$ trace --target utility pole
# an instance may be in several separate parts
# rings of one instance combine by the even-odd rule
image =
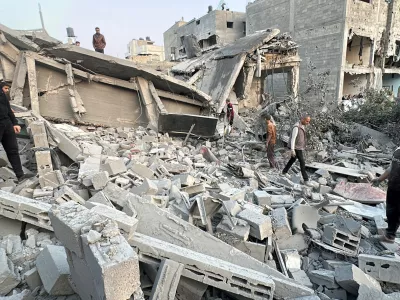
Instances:
[[[45,26],[44,23],[43,17],[41,9],[41,6],[39,2],[38,4],[40,17],[41,21],[42,29],[46,32]]]

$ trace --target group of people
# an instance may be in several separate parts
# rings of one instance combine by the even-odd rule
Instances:
[[[106,46],[106,43],[104,35],[100,33],[100,28],[96,26],[95,31],[96,33],[93,35],[92,44],[95,51],[104,54],[104,50]],[[79,41],[75,41],[75,46],[80,46],[80,42]]]

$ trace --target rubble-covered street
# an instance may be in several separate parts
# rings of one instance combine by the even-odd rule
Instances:
[[[286,145],[291,142],[289,133],[302,114],[295,110],[299,95],[300,45],[288,34],[276,29],[258,31],[228,44],[204,51],[193,46],[198,42],[194,36],[185,36],[186,57],[172,68],[170,76],[135,63],[60,42],[44,33],[34,38],[28,31],[14,30],[0,24],[0,82],[11,82],[10,104],[22,129],[17,136],[19,151],[24,173],[33,177],[18,181],[4,150],[0,151],[0,300],[242,300],[246,299],[309,300],[400,300],[400,231],[393,243],[382,242],[375,236],[384,234],[387,227],[386,202],[387,183],[372,184],[390,165],[396,145],[383,133],[359,124],[346,124],[336,120],[335,129],[316,134],[311,122],[330,124],[331,120],[320,120],[310,112],[312,136],[306,150],[306,169],[309,180],[305,182],[297,161],[286,175],[281,172],[292,155]],[[292,99],[287,101],[268,97],[259,83],[278,70],[284,70]],[[278,129],[275,157],[278,168],[271,168],[267,158],[265,117],[271,115]],[[235,113],[232,128],[226,123],[226,99],[231,100]]]

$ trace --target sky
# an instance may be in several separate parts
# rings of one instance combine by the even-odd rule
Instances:
[[[41,25],[38,7],[38,3],[41,4],[45,27],[49,34],[65,43],[67,40],[66,27],[72,27],[82,47],[92,49],[92,36],[96,26],[100,27],[101,33],[105,35],[107,46],[105,50],[106,54],[124,58],[127,51],[127,45],[130,40],[148,36],[159,45],[163,45],[163,33],[183,17],[186,22],[206,14],[209,6],[217,7],[219,0],[119,0],[108,1],[100,0],[95,1],[91,0],[13,0],[6,2],[9,4],[0,6],[0,23],[14,29],[40,29]],[[245,11],[247,0],[225,0],[227,7],[234,11]]]

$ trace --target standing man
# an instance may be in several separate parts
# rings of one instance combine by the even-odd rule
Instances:
[[[271,115],[267,115],[266,117],[267,133],[266,150],[267,148],[267,157],[270,164],[270,167],[273,168],[277,169],[279,167],[278,166],[275,160],[274,148],[276,143],[276,127],[274,123],[273,124]]]
[[[104,49],[106,46],[106,42],[104,37],[105,36],[100,33],[100,29],[101,28],[97,27],[95,28],[96,32],[93,36],[93,42],[92,40],[93,48],[94,48],[96,52],[103,53],[104,55]]]
[[[20,133],[21,129],[13,112],[6,94],[9,93],[10,85],[6,83],[0,83],[0,140],[7,155],[9,161],[13,169],[15,174],[19,181],[21,181],[32,176],[24,175],[20,159],[17,141],[16,134]]]
[[[386,213],[388,226],[385,233],[379,237],[380,240],[387,243],[395,243],[396,233],[400,226],[400,203],[399,199],[400,191],[400,147],[398,147],[393,154],[391,164],[387,170],[378,178],[374,179],[372,182],[374,186],[378,186],[380,182],[381,182],[388,178],[388,186],[386,200]]]
[[[291,150],[291,158],[284,169],[282,173],[286,174],[294,163],[298,159],[300,163],[301,171],[304,182],[306,185],[310,185],[308,175],[306,172],[305,166],[304,153],[306,145],[306,134],[305,127],[310,124],[311,118],[307,115],[303,116],[300,121],[295,124],[292,130],[291,137],[289,140],[289,146]]]
[[[233,106],[229,99],[226,100],[227,110],[227,114],[226,112],[228,122],[231,127],[233,125],[234,115],[234,111]]]

